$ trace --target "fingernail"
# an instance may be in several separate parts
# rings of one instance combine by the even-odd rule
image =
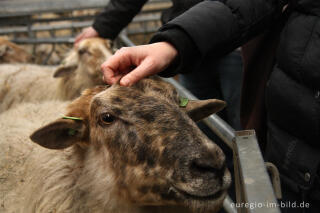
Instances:
[[[130,81],[127,79],[122,79],[120,82],[121,85],[124,86],[129,86]]]

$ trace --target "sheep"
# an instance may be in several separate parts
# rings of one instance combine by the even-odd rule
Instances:
[[[5,63],[28,63],[32,62],[33,58],[31,54],[26,51],[22,48],[15,44],[11,42],[7,39],[3,37],[0,37],[0,64]]]
[[[68,104],[64,118],[52,119],[53,114],[65,106],[65,102],[44,102],[40,104],[25,103],[0,114],[0,146],[7,149],[0,148],[0,156],[8,155],[0,165],[1,170],[7,170],[6,165],[10,163],[10,171],[1,172],[4,177],[0,187],[0,210],[10,213],[28,212],[45,213],[51,212],[60,213],[120,213],[173,212],[177,213],[200,212],[215,212],[220,209],[230,183],[230,174],[225,165],[225,157],[220,148],[206,137],[198,128],[192,119],[196,121],[222,109],[226,103],[218,100],[189,101],[186,107],[179,106],[179,97],[172,86],[158,78],[150,78],[142,80],[132,87],[123,87],[117,84],[110,86],[100,86],[85,90],[81,96]],[[29,134],[33,143],[28,138]]]
[[[44,124],[38,119],[39,117],[43,118],[47,117],[47,119],[52,120],[59,114],[63,114],[64,110],[68,103],[65,101],[53,101],[40,104],[42,105],[31,103],[26,103],[18,105],[16,109],[7,111],[7,112],[0,115],[0,132],[1,136],[0,143],[0,212],[10,212],[6,207],[9,202],[13,202],[15,197],[13,196],[19,196],[12,193],[12,190],[16,185],[21,184],[24,179],[25,175],[24,173],[25,169],[23,166],[27,158],[33,149],[35,148],[32,143],[19,143],[19,142],[27,139],[29,135],[33,132],[35,123],[40,126]],[[13,143],[10,142],[17,139],[18,141]]]
[[[102,75],[100,68],[100,66],[106,59],[112,55],[109,43],[105,40],[98,38],[90,38],[82,41],[76,49],[75,47],[65,59],[60,66],[56,67],[34,65],[28,64],[22,64],[16,65],[8,64],[0,65],[0,98],[1,102],[0,107],[0,113],[17,104],[23,102],[38,102],[46,100],[70,100],[78,97],[83,90],[97,85],[103,84]]]

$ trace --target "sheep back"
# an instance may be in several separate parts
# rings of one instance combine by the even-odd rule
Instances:
[[[39,161],[39,159],[46,161],[52,155],[57,151],[47,150],[33,143],[29,139],[29,135],[40,126],[45,124],[49,120],[57,118],[57,116],[61,115],[67,104],[67,102],[51,101],[40,104],[24,103],[1,114],[0,115],[0,157],[0,212],[18,212],[17,207],[19,202],[25,202],[29,193],[25,192],[21,193],[18,189],[23,189],[19,186],[27,185],[28,177],[30,174],[38,171],[41,172],[38,168],[37,164],[42,165]],[[29,190],[36,190],[34,186],[30,186]],[[25,210],[21,212],[34,212]],[[46,158],[41,159],[41,156],[46,156]],[[57,163],[57,161],[51,161]]]
[[[38,102],[42,100],[50,99],[52,100],[57,99],[57,86],[58,82],[52,76],[54,71],[54,67],[26,64],[4,64],[0,66],[0,98],[1,102],[0,107],[0,113],[22,102]]]

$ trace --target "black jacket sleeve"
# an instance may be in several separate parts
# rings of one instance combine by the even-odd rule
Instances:
[[[93,28],[98,32],[100,37],[106,38],[113,39],[119,34],[122,29],[128,25],[136,14],[140,11],[143,6],[148,0],[110,0],[109,4],[106,7],[103,12],[98,15],[95,20],[93,24]]]
[[[179,53],[179,61],[176,66],[177,70],[171,69],[164,72],[166,76],[176,74],[176,72],[182,73],[190,71],[189,67],[197,61],[209,54],[213,56],[218,57],[230,52],[248,41],[252,38],[265,30],[272,24],[276,24],[276,20],[280,17],[283,8],[287,0],[222,0],[218,1],[205,1],[196,5],[161,28],[152,39],[151,42],[168,41],[176,47]],[[177,29],[179,34],[177,36]]]

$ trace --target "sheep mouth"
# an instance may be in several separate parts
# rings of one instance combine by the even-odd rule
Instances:
[[[226,195],[227,190],[220,190],[212,194],[206,195],[205,196],[199,195],[191,194],[186,191],[180,189],[176,187],[173,187],[173,191],[175,191],[178,196],[181,197],[186,200],[206,201],[210,201],[219,200],[223,197],[227,196]]]
[[[193,200],[197,202],[198,200],[201,204],[201,201],[211,202],[219,201],[223,200],[227,193],[227,191],[231,184],[231,177],[230,173],[228,169],[224,169],[224,175],[221,180],[221,181],[222,182],[215,186],[210,184],[211,183],[207,183],[207,187],[199,187],[193,188],[187,187],[178,183],[172,183],[171,188],[173,190],[178,198],[191,201]]]
[[[199,195],[191,194],[183,190],[176,188],[172,189],[175,191],[177,196],[181,199],[183,200],[183,205],[192,210],[192,212],[209,212],[216,213],[222,208],[223,202],[227,194],[227,190],[223,189],[220,190],[208,195],[203,196]]]

